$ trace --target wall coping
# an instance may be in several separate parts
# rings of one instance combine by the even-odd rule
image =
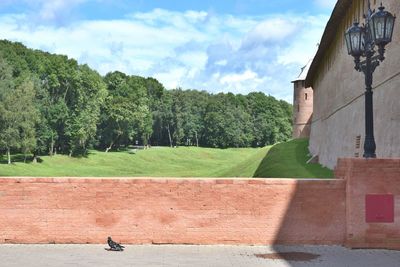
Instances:
[[[162,183],[169,183],[173,182],[180,183],[189,183],[196,182],[220,184],[277,184],[281,183],[288,184],[306,183],[315,182],[340,182],[344,179],[329,178],[325,179],[326,178],[217,178],[195,177],[53,177],[0,177],[0,183],[29,183],[33,182],[40,183],[98,183],[106,182],[116,183],[120,182],[133,183],[143,183],[147,182]]]
[[[342,158],[338,158],[338,161],[344,160],[347,161],[375,161],[384,162],[391,161],[396,162],[400,161],[400,158],[379,158],[361,158],[349,157],[346,157]]]

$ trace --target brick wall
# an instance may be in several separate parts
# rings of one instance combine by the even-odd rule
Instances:
[[[347,228],[346,245],[355,248],[385,248],[400,249],[400,159],[340,159],[338,163],[338,169],[337,174],[343,177],[347,180],[346,191],[347,191],[346,206]],[[394,195],[394,222],[372,222],[367,223],[366,218],[366,195]],[[385,212],[378,211],[377,215],[381,216]],[[387,205],[380,205],[380,208],[385,209]]]
[[[312,87],[304,88],[304,80],[294,81],[294,92],[293,101],[294,99],[293,108],[293,123],[292,136],[294,139],[299,138],[309,138],[310,136],[311,124],[311,120],[313,112],[313,91]]]
[[[264,244],[285,243],[308,244],[343,244],[345,236],[345,180],[237,179],[83,179],[43,178],[1,178],[0,183],[0,243],[104,243],[107,236],[126,244],[170,243],[179,244]]]

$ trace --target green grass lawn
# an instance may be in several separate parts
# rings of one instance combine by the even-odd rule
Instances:
[[[325,168],[318,164],[306,163],[310,158],[308,154],[308,139],[297,139],[291,141],[274,145],[268,152],[266,156],[262,161],[258,168],[254,173],[254,177],[279,178],[333,178],[333,173],[329,168]]]
[[[186,147],[173,148],[165,147],[156,147],[146,150],[140,150],[133,154],[126,152],[107,152],[91,151],[87,157],[77,158],[72,158],[64,155],[48,156],[41,157],[42,162],[34,164],[15,163],[11,165],[4,164],[0,164],[0,176],[33,176],[50,177],[54,176],[99,177],[136,177],[140,176],[159,177],[251,177],[264,157],[270,147],[260,148],[214,149],[208,148]]]
[[[189,147],[170,148],[166,147],[156,147],[146,150],[140,150],[133,154],[126,152],[109,152],[91,151],[87,157],[77,158],[61,155],[41,157],[42,163],[25,163],[19,162],[9,165],[0,163],[0,176],[64,177],[175,177],[254,177],[319,178],[332,177],[332,171],[322,168],[317,164],[306,164],[307,156],[307,140],[295,140],[270,147],[258,148],[242,148],[220,149]]]

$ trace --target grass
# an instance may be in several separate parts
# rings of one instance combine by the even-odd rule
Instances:
[[[188,147],[171,148],[165,147],[156,147],[146,150],[140,150],[133,154],[126,152],[109,152],[91,151],[87,157],[75,158],[62,155],[41,157],[41,163],[29,163],[17,162],[10,165],[4,164],[4,157],[0,161],[0,176],[6,176],[57,177],[242,177],[307,178],[331,178],[333,172],[316,164],[305,164],[308,159],[307,152],[308,140],[295,140],[270,147],[258,148],[241,148],[219,149]]]
[[[157,147],[147,150],[140,150],[133,154],[126,152],[111,152],[107,153],[98,151],[91,151],[87,157],[77,158],[73,158],[62,155],[51,156],[41,156],[42,162],[34,164],[32,163],[26,164],[19,162],[10,165],[4,164],[0,164],[0,176],[19,176],[62,177],[66,176],[87,177],[138,177],[142,176],[151,177],[252,177],[252,176],[269,149],[269,147],[261,148],[242,148],[220,149],[189,147],[170,148],[166,147]]]
[[[277,144],[270,149],[255,172],[253,177],[278,178],[333,178],[333,173],[330,169],[322,167],[320,164],[306,163],[310,158],[308,154],[308,139],[296,139],[288,142]]]

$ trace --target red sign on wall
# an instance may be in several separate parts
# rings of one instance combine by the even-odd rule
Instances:
[[[367,194],[365,199],[366,209],[366,223],[394,223],[394,196],[391,194]]]

